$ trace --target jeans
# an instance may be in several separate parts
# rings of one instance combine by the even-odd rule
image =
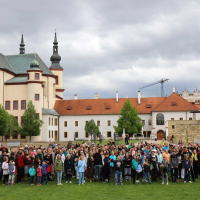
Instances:
[[[189,169],[185,169],[185,173],[184,180],[185,182],[188,174],[188,176],[190,182],[190,173]]]
[[[37,184],[41,184],[42,177],[41,176],[37,176]]]
[[[131,180],[131,167],[127,168],[124,168],[124,172],[125,180]]]
[[[115,181],[116,185],[118,182],[122,183],[122,172],[120,171],[116,171],[115,174]]]
[[[44,180],[46,180],[46,184],[48,184],[47,175],[48,174],[45,175],[44,173],[42,176],[42,185],[44,182]]]
[[[76,176],[77,179],[79,177],[78,166],[75,166]]]
[[[94,166],[95,176],[95,181],[97,178],[97,168],[98,170],[98,178],[100,181],[100,174],[101,170],[100,165],[96,165]]]
[[[8,183],[10,184],[14,184],[15,176],[15,174],[10,174],[9,177],[9,182]]]
[[[148,178],[148,182],[151,183],[150,178],[150,172],[143,172],[143,177],[144,175],[143,179],[143,183],[145,183],[146,177]]]
[[[79,172],[79,184],[83,184],[84,182],[84,172]]]
[[[30,176],[30,184],[33,184],[34,178],[34,176]]]
[[[57,171],[57,184],[61,184],[62,176],[62,171]]]

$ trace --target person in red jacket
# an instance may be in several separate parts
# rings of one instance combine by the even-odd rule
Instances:
[[[30,153],[29,155],[28,149],[27,151],[26,149],[24,154],[26,155],[23,156],[24,162],[24,169],[25,181],[23,182],[26,182],[28,177],[29,171],[31,164],[33,164],[33,157]]]
[[[38,186],[41,185],[42,175],[43,167],[42,169],[41,165],[38,165],[37,172],[37,184]]]
[[[19,154],[17,161],[17,183],[21,183],[21,179],[23,175],[24,166],[23,151],[21,150],[20,149]]]

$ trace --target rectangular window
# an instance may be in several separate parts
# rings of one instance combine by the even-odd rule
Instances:
[[[20,139],[26,139],[26,136],[22,135],[20,135]]]
[[[52,127],[53,125],[53,117],[52,119]]]
[[[183,120],[183,118],[179,118],[179,120]]]
[[[64,132],[64,138],[67,138],[68,137],[67,132]]]
[[[85,138],[88,138],[89,136],[89,135],[86,131],[85,133]]]
[[[39,113],[36,113],[36,119],[39,119]]]
[[[107,132],[107,138],[110,138],[111,136],[111,132]]]
[[[18,110],[18,101],[13,101],[13,110]]]
[[[6,110],[10,110],[10,101],[6,101]]]
[[[23,115],[21,118],[21,125],[23,122]]]
[[[108,126],[111,126],[111,120],[108,120],[107,123]]]
[[[58,85],[59,84],[58,77],[57,75],[55,79],[56,85]]]
[[[57,126],[58,125],[57,122],[57,118],[55,118],[54,121],[54,125]]]
[[[175,129],[175,125],[172,125],[172,129]]]
[[[39,101],[39,94],[35,94],[35,100]]]
[[[147,137],[150,137],[151,133],[151,131],[147,131]]]
[[[143,136],[146,137],[146,131],[143,131]]]
[[[12,138],[14,139],[18,139],[18,135],[16,134],[17,135],[13,135]]]
[[[7,139],[10,139],[10,135],[6,135],[5,137],[5,141]]]
[[[85,121],[85,124],[89,123],[87,122],[89,121]]]
[[[50,121],[51,121],[49,116],[49,127],[51,125]]]
[[[35,80],[39,80],[39,73],[35,73]]]
[[[78,138],[78,132],[75,132],[75,137]]]
[[[98,119],[97,124],[97,126],[100,126],[100,121]]]
[[[26,109],[26,100],[22,100],[21,103],[21,109],[24,110]]]
[[[145,120],[142,120],[142,124],[145,125]]]
[[[52,139],[53,137],[53,130],[52,132]]]
[[[64,127],[67,127],[67,121],[64,121]]]
[[[192,120],[192,117],[189,117],[189,120]]]
[[[171,118],[172,122],[174,119],[175,118]]]
[[[50,131],[49,129],[49,138],[51,138]]]
[[[75,127],[78,127],[78,121],[75,121]]]
[[[152,125],[152,120],[150,118],[148,121],[148,125]]]

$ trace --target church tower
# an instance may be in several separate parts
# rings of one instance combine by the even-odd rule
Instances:
[[[25,54],[25,46],[23,37],[23,33],[22,31],[21,41],[19,51],[20,54]]]
[[[56,76],[55,85],[56,95],[60,96],[58,97],[63,97],[63,91],[64,91],[62,83],[63,69],[60,65],[60,62],[61,58],[58,53],[58,44],[56,32],[55,31],[55,35],[53,45],[53,54],[50,58],[50,60],[52,63],[50,67],[50,69],[55,76]]]

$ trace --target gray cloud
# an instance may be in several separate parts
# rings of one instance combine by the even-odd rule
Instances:
[[[94,98],[94,93],[98,92],[101,98],[108,98],[115,97],[115,91],[119,89],[119,96],[124,98],[127,93],[130,97],[135,97],[139,87],[148,83],[164,78],[171,77],[170,82],[165,84],[165,94],[170,95],[173,85],[180,93],[186,86],[188,90],[192,91],[199,86],[199,69],[200,61],[199,57],[200,49],[200,25],[199,21],[200,15],[200,3],[196,0],[187,1],[187,0],[178,1],[172,0],[167,1],[153,0],[146,1],[128,0],[124,1],[116,0],[103,0],[99,1],[87,0],[83,1],[79,0],[74,1],[70,0],[49,1],[45,0],[41,1],[37,0],[33,2],[22,0],[9,2],[11,1],[2,0],[0,11],[1,22],[0,41],[0,52],[6,55],[11,54],[17,54],[22,30],[24,31],[24,35],[27,53],[36,51],[48,66],[50,66],[50,57],[52,54],[52,45],[54,33],[54,29],[57,29],[59,48],[59,54],[62,56],[61,65],[64,69],[64,84],[65,90],[64,97],[72,99],[74,94],[77,93],[79,98]],[[143,90],[142,91],[143,96],[160,96],[160,84]]]

